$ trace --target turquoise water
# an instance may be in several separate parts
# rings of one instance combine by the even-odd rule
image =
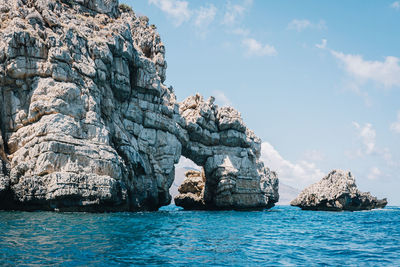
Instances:
[[[267,211],[242,212],[234,211],[183,211],[173,205],[156,212],[91,214],[86,213],[18,212],[0,212],[0,265],[58,265],[67,266],[100,265],[104,266],[117,265],[227,265],[263,266],[268,265],[314,265],[361,266],[365,265],[390,266],[400,266],[400,207],[395,207],[365,212],[324,212],[302,211],[298,208],[279,206]]]

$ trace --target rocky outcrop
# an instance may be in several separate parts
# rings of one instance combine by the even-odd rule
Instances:
[[[341,170],[333,170],[328,175],[318,182],[303,190],[296,199],[291,202],[291,206],[297,206],[306,210],[318,210],[339,211],[346,210],[350,211],[365,210],[369,210],[377,208],[383,208],[388,204],[386,199],[379,200],[371,195],[369,192],[365,193],[358,190],[355,183],[355,179],[350,172],[346,172]]]
[[[186,177],[182,184],[179,186],[178,191],[180,194],[173,199],[176,205],[188,210],[196,210],[205,209],[206,207],[204,200],[204,196],[205,182],[206,181],[204,171],[189,170],[185,174]]]
[[[149,26],[147,17],[138,17],[128,8],[118,8],[118,0],[68,0],[56,1],[0,0],[0,126],[4,146],[0,147],[2,158],[0,177],[0,191],[7,192],[9,202],[0,202],[1,209],[31,209],[91,211],[153,210],[170,203],[169,189],[174,179],[174,166],[182,154],[204,167],[206,177],[205,200],[209,205],[221,208],[244,207],[271,207],[277,200],[277,177],[259,162],[260,140],[244,126],[238,113],[230,108],[219,108],[210,101],[205,103],[199,95],[178,104],[172,88],[164,85],[166,74],[165,48],[154,26]]]
[[[261,151],[261,140],[255,136],[253,132],[244,125],[239,112],[230,107],[219,107],[215,105],[212,97],[206,101],[199,95],[195,95],[180,103],[180,112],[185,122],[184,128],[189,132],[189,142],[182,149],[182,155],[193,160],[198,165],[204,167],[206,182],[204,192],[204,201],[207,209],[220,209],[231,208],[242,209],[271,207],[278,199],[278,180],[276,174],[265,167],[259,159]]]
[[[116,17],[118,14],[118,0],[75,0],[75,2],[87,8],[96,12],[106,14],[112,17]],[[67,3],[69,2],[67,1],[63,0]],[[69,1],[72,2],[72,0]]]

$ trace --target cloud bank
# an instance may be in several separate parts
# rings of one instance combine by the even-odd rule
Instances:
[[[171,0],[148,0],[149,4],[153,4],[167,14],[168,17],[172,20],[175,25],[175,26],[179,26],[184,22],[189,20],[191,16],[191,12],[189,9],[188,5],[189,5],[187,1]]]
[[[360,82],[372,81],[387,88],[396,87],[400,86],[400,71],[399,58],[391,56],[386,57],[384,61],[374,61],[364,60],[362,56],[358,55],[346,54],[332,50],[331,49],[331,54],[341,62],[346,72],[351,76]]]
[[[280,154],[271,144],[267,142],[263,142],[262,145],[261,155],[261,159],[272,171],[277,171],[279,179],[284,183],[298,188],[303,188],[319,180],[325,176],[324,172],[318,168],[314,163],[308,161],[302,160],[296,163],[291,162],[283,158]]]

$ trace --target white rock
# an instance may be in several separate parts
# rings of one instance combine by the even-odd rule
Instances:
[[[376,208],[381,208],[385,207],[387,203],[386,199],[379,200],[368,192],[368,193],[361,192],[357,189],[354,176],[349,172],[338,170],[333,170],[318,182],[308,187],[301,192],[298,197],[291,202],[291,206],[297,206],[303,209],[314,210],[328,210],[335,211],[348,210],[352,211],[361,210],[368,210]]]
[[[239,112],[231,108],[218,108],[211,97],[207,102],[198,94],[178,104],[172,88],[164,85],[166,71],[165,48],[155,28],[150,26],[146,17],[137,18],[133,11],[118,9],[118,0],[74,0],[68,6],[61,1],[38,0],[34,1],[0,0],[0,126],[0,197],[7,201],[0,201],[0,209],[31,209],[88,211],[153,210],[170,203],[169,189],[174,179],[174,166],[182,154],[205,168],[204,194],[196,196],[208,208],[263,208],[272,206],[278,199],[276,178],[259,160],[261,142],[243,123]]]

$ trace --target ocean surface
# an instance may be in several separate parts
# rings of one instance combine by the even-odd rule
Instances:
[[[302,211],[295,207],[279,206],[267,211],[244,212],[238,211],[184,211],[174,206],[168,206],[157,212],[123,213],[105,213],[99,214],[81,213],[31,212],[0,212],[0,265],[17,265],[106,266],[147,265],[202,266],[206,265],[219,266],[236,265],[234,266],[297,265],[374,266],[400,266],[400,207],[389,207],[379,210],[360,212],[324,212]]]

